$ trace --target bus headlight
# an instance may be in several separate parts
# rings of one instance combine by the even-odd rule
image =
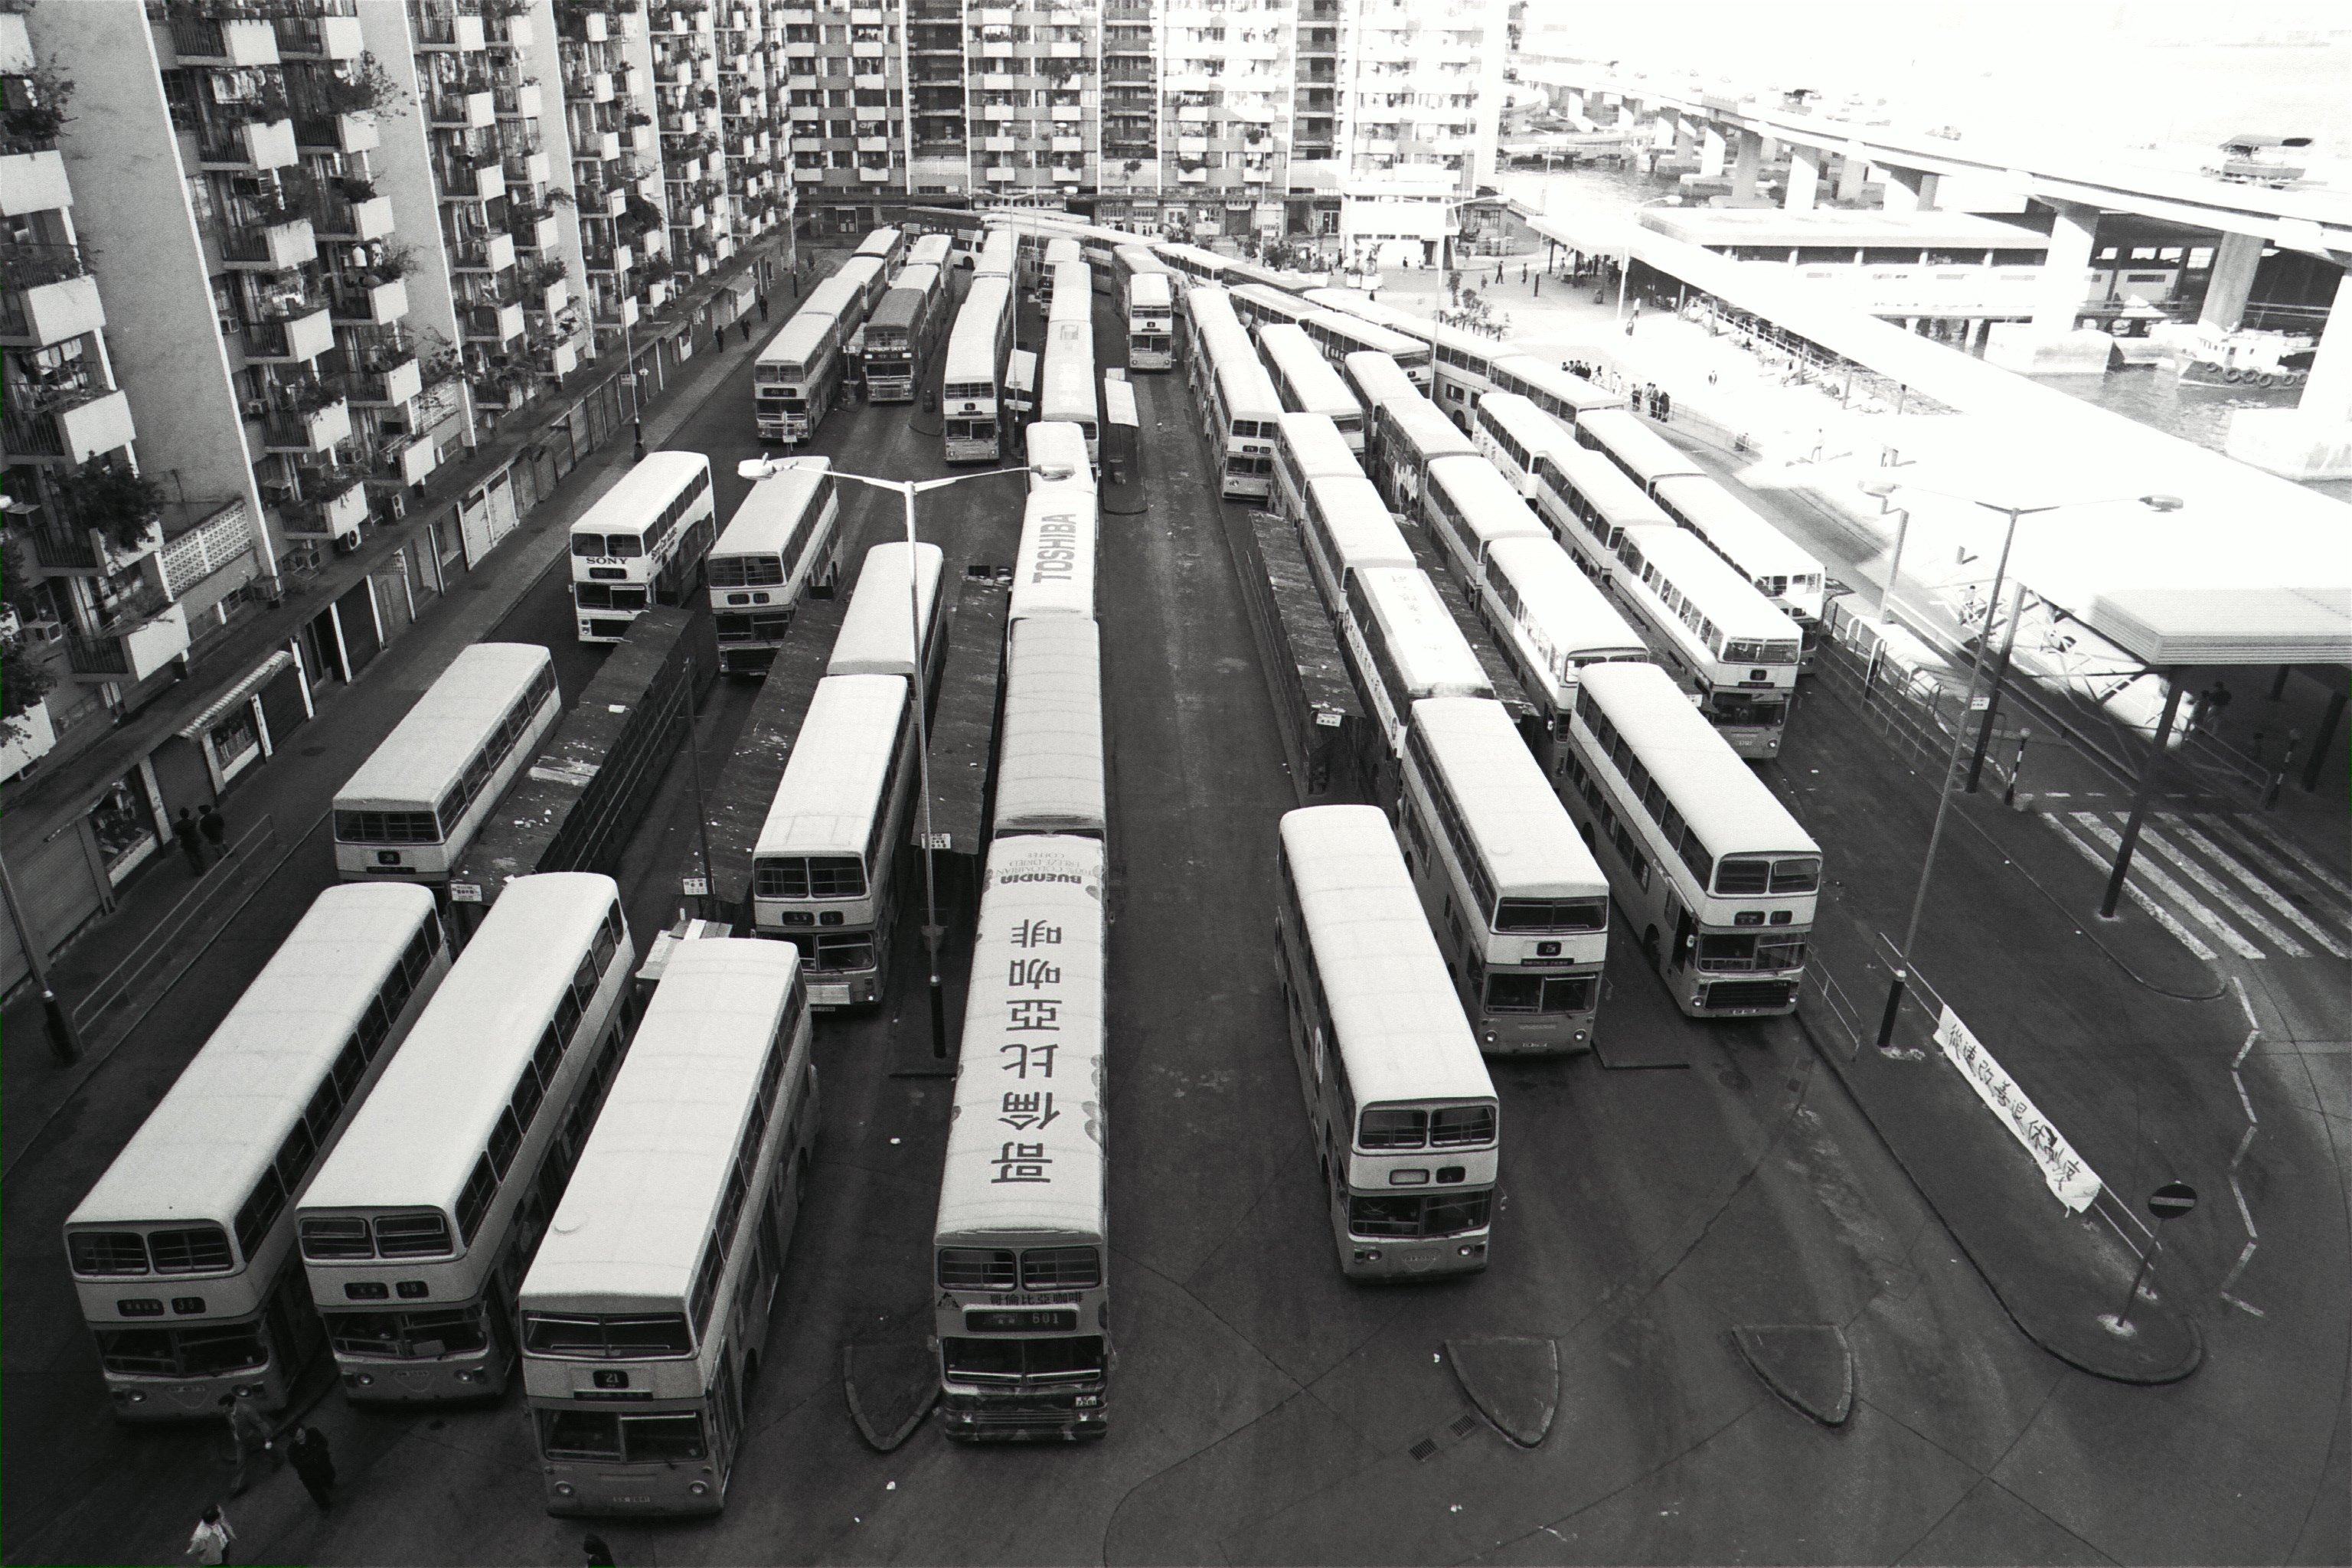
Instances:
[[[482,1381],[482,1373],[477,1370],[458,1370],[456,1373],[456,1380],[464,1384],[475,1384]]]
[[[128,1391],[127,1396],[128,1402],[134,1405],[144,1403],[147,1397],[143,1392],[134,1391]]]
[[[1496,1044],[1498,1037],[1496,1031],[1489,1029],[1482,1035],[1482,1043],[1490,1046]]]
[[[233,1386],[232,1392],[236,1398],[250,1398],[259,1392],[258,1385],[239,1384]]]
[[[357,1375],[356,1380],[360,1386],[371,1386],[374,1381],[372,1373],[362,1373]]]
[[[1378,1262],[1382,1255],[1379,1249],[1359,1247],[1354,1250],[1354,1259],[1359,1263]]]
[[[552,1489],[557,1496],[566,1498],[575,1495],[575,1488],[571,1482],[557,1482]]]
[[[709,1495],[709,1488],[706,1482],[697,1480],[690,1483],[688,1489],[690,1494],[697,1497]]]

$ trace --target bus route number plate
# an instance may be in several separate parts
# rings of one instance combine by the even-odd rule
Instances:
[[[451,882],[449,889],[449,896],[452,903],[465,903],[478,904],[482,902],[482,894],[480,885],[472,883]]]

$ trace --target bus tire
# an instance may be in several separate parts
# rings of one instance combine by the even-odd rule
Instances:
[[[1660,947],[1660,934],[1657,927],[1652,925],[1645,929],[1641,943],[1644,955],[1654,969],[1662,961]]]

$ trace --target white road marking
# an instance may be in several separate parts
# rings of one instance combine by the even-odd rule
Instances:
[[[2168,829],[2234,874],[2244,887],[2338,959],[2352,958],[2352,951],[2273,887],[2262,874],[2240,862],[2236,858],[2200,832],[2188,817],[2171,816],[2168,820]]]
[[[2352,901],[2352,883],[2321,864],[2280,835],[2242,817],[2232,817],[2229,823],[2240,837],[2264,853],[2292,861],[2314,880],[2347,901]]]
[[[2162,893],[2221,940],[2225,946],[2248,960],[2263,960],[2264,952],[2205,906],[2144,855],[2136,861],[2136,870],[2158,891]],[[2110,857],[2121,850],[2121,837],[2095,813],[2085,811],[2071,814],[2077,826],[2106,848]]]
[[[2214,962],[2219,955],[2141,889],[2127,879],[2125,890],[2130,900],[2197,957],[2207,962]],[[2103,872],[2110,869],[2110,862],[2056,815],[2045,815],[2042,819],[2071,847],[2094,867]]]
[[[2250,904],[2236,895],[2223,881],[2169,840],[2152,822],[2143,826],[2143,842],[2170,862],[2252,931],[2272,942],[2289,956],[2309,957],[2309,951],[2260,914]]]

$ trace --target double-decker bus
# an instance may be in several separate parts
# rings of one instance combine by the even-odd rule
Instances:
[[[1016,549],[1007,616],[1009,624],[1034,618],[1076,618],[1091,622],[1095,616],[1097,517],[1097,494],[1091,486],[1068,483],[1045,483],[1034,486],[1026,498],[1022,532]]]
[[[948,1436],[967,1440],[1099,1437],[1107,1430],[1107,1389],[1112,1361],[1108,1308],[1104,851],[1101,841],[1057,835],[994,839],[984,871],[954,1102],[934,1231],[935,1337],[940,1358],[940,1421]]]
[[[1594,1035],[1606,950],[1609,886],[1506,709],[1484,700],[1434,699],[1415,703],[1402,766],[1398,816],[1400,837],[1432,928],[1482,1050],[1496,1054],[1553,1054],[1589,1048]]]
[[[768,668],[787,634],[803,592],[831,594],[838,582],[841,547],[838,486],[826,458],[816,457],[755,483],[711,550],[707,574],[720,671],[727,674],[755,673]]]
[[[1015,280],[1020,236],[1009,228],[991,228],[982,239],[973,267],[974,282],[990,278],[1002,278],[1010,285]]]
[[[1297,324],[1316,310],[1286,290],[1261,281],[1234,280],[1228,271],[1227,290],[1236,315],[1245,326],[1255,330],[1269,323]]]
[[[1357,289],[1308,289],[1303,297],[1315,303],[1415,342],[1425,349],[1429,376],[1416,379],[1417,386],[1451,417],[1466,427],[1469,411],[1484,394],[1496,388],[1489,369],[1495,357],[1509,351],[1461,329],[1447,326],[1367,298]]]
[[[1621,541],[1615,591],[1657,660],[1696,698],[1706,716],[1738,755],[1761,760],[1777,756],[1801,656],[1801,632],[1795,623],[1689,531],[1669,527],[1628,529]]]
[[[902,268],[866,324],[862,367],[869,403],[913,402],[918,382],[930,358],[952,302],[938,267],[910,263]]]
[[[1602,454],[1646,493],[1652,495],[1660,480],[1703,474],[1696,462],[1656,433],[1628,409],[1618,408],[1595,410],[1579,419],[1574,429],[1579,443]]]
[[[1344,586],[1341,647],[1368,708],[1377,716],[1391,756],[1402,757],[1413,703],[1425,698],[1444,696],[1490,698],[1495,694],[1480,663],[1426,574],[1416,568],[1365,566],[1352,571]]]
[[[1543,732],[1528,738],[1545,773],[1558,777],[1580,670],[1588,664],[1649,660],[1650,655],[1642,639],[1597,586],[1580,572],[1559,545],[1544,539],[1505,539],[1492,545],[1477,598],[1480,614],[1536,710]]]
[[[1418,568],[1411,547],[1370,482],[1359,475],[1320,476],[1307,480],[1297,522],[1310,570],[1326,607],[1336,616],[1344,614],[1348,582],[1356,572],[1374,568]]]
[[[1008,637],[992,837],[1055,833],[1102,840],[1107,824],[1098,627],[1092,620],[1063,616],[1024,619],[1011,624]]]
[[[524,1386],[541,1465],[546,1510],[554,1515],[673,1515],[719,1512],[746,1434],[745,1413],[762,1361],[771,1314],[805,1192],[819,1110],[810,1017],[798,953],[772,942],[709,938],[677,943],[520,1296]]]
[[[1049,311],[1065,279],[1064,267],[1086,268],[1087,264],[1078,241],[1073,237],[1055,236],[1045,239],[1036,268],[1035,293],[1040,308]],[[1072,293],[1091,294],[1091,271],[1085,274],[1069,273],[1066,279],[1075,284],[1085,283],[1084,289],[1073,288]]]
[[[900,540],[869,547],[826,666],[826,674],[892,674],[913,679],[919,663],[930,690],[935,692],[948,642],[943,625],[948,602],[942,585],[943,554],[939,546],[923,542],[910,548]]]
[[[1497,542],[1514,537],[1551,542],[1549,531],[1499,470],[1484,457],[1470,455],[1438,459],[1429,465],[1423,490],[1422,517],[1465,586],[1475,593],[1485,577],[1487,551]]]
[[[336,1149],[297,1204],[297,1234],[312,1300],[324,1322],[346,1396],[356,1401],[415,1402],[475,1398],[502,1391],[516,1352],[514,1300],[628,1039],[635,952],[612,879],[589,872],[520,876],[508,883]]]
[[[953,236],[943,233],[916,236],[911,241],[906,252],[904,266],[929,265],[938,268],[944,273],[950,265],[954,247]]]
[[[854,258],[871,258],[877,259],[886,273],[895,273],[905,258],[910,239],[903,230],[895,226],[882,226],[869,232],[862,238]]]
[[[1138,371],[1163,371],[1173,367],[1175,274],[1142,246],[1126,246],[1116,250],[1111,272],[1119,317],[1126,324],[1129,367]]]
[[[701,579],[704,562],[718,531],[709,459],[699,452],[662,450],[635,464],[571,527],[569,542],[579,641],[617,644],[632,621],[652,603],[683,604]]]
[[[1488,372],[1495,391],[1524,397],[1548,416],[1571,428],[1591,413],[1625,408],[1627,399],[1567,370],[1559,364],[1525,353],[1502,353],[1490,362]]]
[[[1363,414],[1368,434],[1373,433],[1375,411],[1379,404],[1392,398],[1420,395],[1409,378],[1390,356],[1371,351],[1358,351],[1346,355],[1340,362],[1341,374]]]
[[[1037,417],[1041,423],[1061,423],[1076,426],[1084,437],[1090,472],[1098,465],[1100,426],[1092,329],[1088,322],[1058,321],[1048,323],[1044,352]]]
[[[1302,328],[1272,321],[1256,329],[1257,341],[1269,374],[1283,404],[1295,412],[1320,415],[1330,420],[1354,453],[1360,454],[1364,444],[1363,414],[1345,382]]]
[[[1823,564],[1713,479],[1683,475],[1659,480],[1652,489],[1659,509],[1703,541],[1800,626],[1804,636],[1808,658],[1816,644],[1822,615],[1825,577]]]
[[[1580,570],[1601,584],[1614,584],[1617,572],[1616,551],[1628,529],[1674,526],[1674,521],[1641,488],[1599,451],[1580,445],[1554,447],[1536,456],[1535,505]]]
[[[1387,819],[1372,806],[1334,805],[1293,810],[1278,825],[1277,956],[1294,1060],[1326,1186],[1333,1240],[1341,1271],[1349,1278],[1423,1279],[1486,1268],[1499,1150],[1499,1107],[1493,1085]]]
[[[1005,418],[1003,428],[1016,432],[1036,416],[1039,354],[1035,352],[1015,348],[1008,352],[1003,386]]]
[[[1084,430],[1074,423],[1041,420],[1030,426],[1024,437],[1030,492],[1044,488],[1072,486],[1092,493],[1097,486]],[[1096,503],[1090,499],[1083,504],[1091,509]]]
[[[863,282],[837,271],[814,286],[797,311],[763,346],[753,366],[753,395],[756,432],[763,443],[802,442],[811,437],[832,408],[847,372],[849,339],[863,321]]]
[[[1358,454],[1333,421],[1319,414],[1284,412],[1276,417],[1275,483],[1272,493],[1279,514],[1296,522],[1305,515],[1307,484],[1317,478],[1361,479],[1365,477]]]
[[[834,276],[843,280],[853,291],[852,302],[845,324],[846,336],[853,342],[887,291],[896,269],[876,255],[856,255],[845,261]]]
[[[1003,454],[1002,384],[1013,339],[1013,317],[1010,282],[992,276],[976,276],[971,284],[950,334],[941,390],[944,458],[950,463],[997,460]]]
[[[1392,397],[1379,404],[1373,412],[1371,446],[1375,454],[1375,477],[1395,509],[1412,516],[1420,516],[1425,478],[1431,464],[1447,458],[1476,455],[1476,446],[1425,396],[1417,393],[1410,397]]]
[[[223,1398],[282,1409],[321,1336],[294,1248],[293,1205],[426,1006],[449,966],[443,931],[432,896],[420,887],[332,886],[320,894],[65,1222],[64,1244],[81,1312],[93,1332],[112,1410],[124,1420],[218,1419]]]
[[[1472,413],[1472,434],[1480,452],[1507,477],[1521,497],[1532,499],[1537,493],[1537,458],[1560,448],[1577,449],[1572,432],[1521,395],[1497,392],[1483,396]]]
[[[759,934],[793,941],[807,965],[812,1003],[820,1006],[866,1005],[878,1001],[886,975],[887,942],[896,904],[893,872],[918,771],[916,711],[910,682],[900,674],[831,675],[819,681],[753,850],[751,909]]]
[[[1339,363],[1350,353],[1372,352],[1389,354],[1415,387],[1426,396],[1433,383],[1433,353],[1428,342],[1339,310],[1312,310],[1297,322],[1333,363]]]
[[[1196,329],[1195,382],[1204,393],[1208,428],[1220,454],[1220,494],[1227,498],[1265,498],[1272,493],[1275,440],[1282,405],[1253,344],[1222,300],[1198,301],[1192,314]]]
[[[336,867],[341,879],[401,879],[444,885],[498,798],[531,757],[562,710],[552,662],[546,648],[528,644],[477,643],[464,649],[338,791],[331,808]]]
[[[1567,753],[1566,805],[1599,860],[1649,963],[1662,974],[1681,1011],[1696,1017],[1787,1014],[1795,1008],[1821,883],[1822,854],[1814,841],[1657,666],[1627,663],[1598,665],[1582,671]]]
[[[1191,284],[1221,285],[1225,279],[1232,259],[1204,248],[1182,243],[1160,243],[1153,247],[1154,254]]]

